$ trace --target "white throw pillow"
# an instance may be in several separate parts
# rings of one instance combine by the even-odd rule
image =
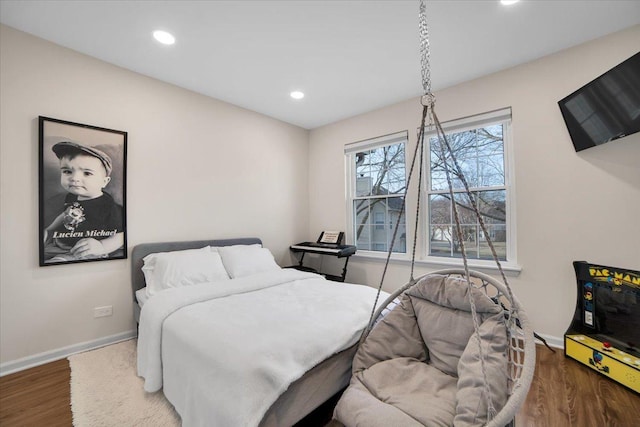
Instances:
[[[246,276],[271,270],[278,270],[282,268],[275,262],[272,252],[258,244],[252,245],[238,245],[218,247],[218,251],[221,257],[227,272],[231,278],[237,278]]]
[[[148,255],[143,259],[144,263],[142,270],[145,277],[147,293],[150,296],[165,289],[221,280],[228,280],[229,278],[218,252],[208,246],[203,248],[178,251],[156,253]]]

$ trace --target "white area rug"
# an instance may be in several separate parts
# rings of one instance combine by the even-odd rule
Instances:
[[[74,427],[110,426],[181,426],[180,418],[161,391],[156,393],[146,393],[143,389],[143,379],[136,375],[136,349],[137,341],[134,339],[68,357],[71,369],[71,402]]]

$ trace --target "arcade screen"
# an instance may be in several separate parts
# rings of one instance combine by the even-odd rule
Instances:
[[[629,286],[594,282],[589,282],[584,285],[592,284],[593,294],[594,312],[593,327],[597,339],[601,341],[609,341],[614,347],[640,358],[640,289]]]
[[[585,261],[573,261],[578,287],[578,302],[574,316],[574,320],[567,333],[575,333],[584,334],[602,342],[608,342],[614,347],[640,358],[640,271],[591,264]]]

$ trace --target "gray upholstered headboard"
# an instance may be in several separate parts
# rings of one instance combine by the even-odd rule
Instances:
[[[236,238],[234,239],[204,240],[190,241],[146,243],[135,245],[132,251],[131,281],[134,305],[134,311],[135,321],[139,320],[140,309],[136,297],[135,292],[145,286],[145,279],[142,271],[143,263],[143,258],[152,253],[174,251],[190,249],[196,249],[208,246],[224,246],[239,245],[262,244],[261,238]]]

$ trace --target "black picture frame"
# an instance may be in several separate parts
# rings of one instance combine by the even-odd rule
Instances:
[[[127,132],[72,122],[39,115],[39,266],[46,266],[127,258],[126,197],[126,172]]]

